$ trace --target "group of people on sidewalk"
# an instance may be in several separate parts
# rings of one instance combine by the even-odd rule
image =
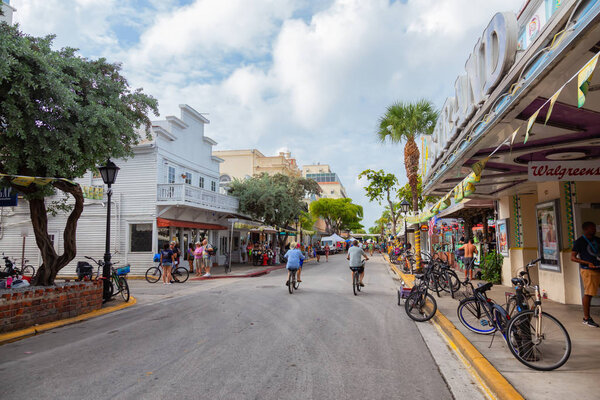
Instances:
[[[211,258],[214,253],[213,247],[209,244],[207,238],[202,241],[190,245],[187,251],[188,255],[189,269],[191,273],[196,268],[196,276],[210,277]],[[165,244],[160,252],[159,264],[163,270],[162,279],[163,277],[163,284],[172,284],[172,271],[180,264],[182,252],[175,240]]]

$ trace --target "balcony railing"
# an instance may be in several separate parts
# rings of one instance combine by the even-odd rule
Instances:
[[[231,212],[236,212],[239,206],[239,202],[237,198],[221,194],[197,187],[192,186],[188,184],[181,183],[179,184],[158,184],[157,197],[158,202],[174,202],[188,203],[191,205],[204,208],[221,210]]]

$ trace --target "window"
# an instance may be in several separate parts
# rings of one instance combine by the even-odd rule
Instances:
[[[228,248],[228,237],[224,236],[220,238],[222,239],[221,240],[219,252],[220,255],[224,255],[227,254]]]
[[[185,181],[186,184],[192,184],[192,174],[191,172],[187,172],[186,174]]]
[[[336,192],[333,190],[332,189],[330,193],[333,194]]]
[[[131,224],[130,246],[131,252],[148,252],[152,251],[152,223],[147,223],[145,224]]]
[[[215,181],[211,181],[211,191],[216,192],[216,183]]]
[[[199,186],[200,188],[204,188],[204,177],[200,176],[202,177],[199,177]]]
[[[168,169],[168,178],[167,183],[171,184],[175,183],[175,169],[173,166],[169,166]]]

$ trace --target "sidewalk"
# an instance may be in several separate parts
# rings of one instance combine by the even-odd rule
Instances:
[[[456,314],[458,300],[453,299],[448,295],[443,294],[441,298],[436,297],[438,308],[454,325],[493,365],[526,399],[537,400],[546,400],[550,398],[567,398],[575,400],[598,399],[600,395],[600,328],[592,328],[582,325],[582,313],[581,306],[560,304],[547,299],[543,299],[543,307],[544,311],[556,317],[565,327],[569,333],[572,344],[572,352],[569,359],[565,365],[554,371],[546,372],[534,371],[521,364],[513,357],[500,334],[497,334],[490,348],[491,335],[478,335],[467,330],[460,322]],[[497,285],[488,292],[488,296],[500,304],[505,304],[505,292],[514,292],[513,288]],[[592,309],[592,317],[600,321],[600,308],[596,307]]]

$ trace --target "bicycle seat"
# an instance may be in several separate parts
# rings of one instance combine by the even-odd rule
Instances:
[[[511,283],[515,286],[524,286],[525,284],[525,280],[521,278],[516,278],[516,277],[511,279]]]
[[[414,275],[415,279],[422,279],[424,276],[424,274],[416,274]]]
[[[489,290],[493,287],[493,283],[491,282],[489,282],[485,284],[479,284],[478,287],[473,291],[481,292],[481,293],[485,292]]]

